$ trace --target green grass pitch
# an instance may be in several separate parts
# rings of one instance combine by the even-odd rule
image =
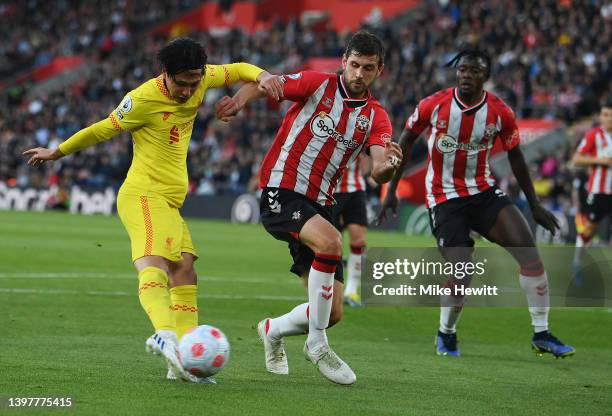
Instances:
[[[444,414],[591,415],[612,414],[612,314],[610,309],[555,309],[550,313],[553,333],[577,348],[577,356],[559,361],[549,356],[537,357],[530,351],[530,317],[525,309],[466,309],[458,329],[463,355],[459,360],[434,356],[433,343],[439,312],[433,308],[375,308],[345,309],[344,320],[328,332],[332,347],[351,365],[359,378],[353,387],[336,386],[326,381],[302,355],[303,336],[287,339],[290,375],[278,376],[265,372],[262,347],[254,330],[259,319],[284,313],[305,298],[305,290],[288,271],[290,259],[284,243],[276,241],[259,226],[187,220],[201,258],[198,262],[200,322],[221,327],[232,343],[229,365],[217,378],[218,386],[196,385],[167,381],[162,359],[144,353],[144,340],[153,332],[137,299],[137,281],[130,262],[129,241],[117,217],[90,217],[56,213],[22,213],[1,211],[0,224],[0,396],[72,396],[76,406],[65,413],[100,415],[303,415],[323,414],[342,415],[437,415]],[[431,245],[431,238],[415,238],[393,233],[370,232],[369,246]],[[42,414],[38,411],[0,409],[8,414]]]

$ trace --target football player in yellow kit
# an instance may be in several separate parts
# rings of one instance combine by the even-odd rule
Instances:
[[[214,383],[212,379],[195,376],[184,371],[177,357],[176,349],[179,339],[187,330],[198,325],[197,290],[197,278],[193,263],[198,257],[187,226],[179,212],[187,193],[188,183],[186,159],[195,117],[208,89],[223,87],[241,81],[254,82],[273,99],[279,100],[282,96],[282,84],[278,77],[248,63],[236,63],[224,65],[207,65],[207,55],[200,44],[190,38],[177,38],[157,52],[162,71],[158,77],[149,80],[127,94],[119,105],[107,118],[79,131],[59,145],[57,149],[35,148],[25,151],[24,155],[29,156],[28,164],[34,166],[57,159],[111,138],[123,131],[130,131],[133,139],[134,154],[131,166],[117,197],[117,211],[131,239],[132,260],[138,273],[139,285],[138,293],[140,302],[156,331],[146,342],[146,350],[163,356],[168,364],[168,378],[180,378],[191,382]]]

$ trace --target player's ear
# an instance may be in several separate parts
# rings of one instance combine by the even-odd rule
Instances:
[[[384,68],[384,64],[383,64],[381,65],[380,65],[377,72],[377,76],[380,76]]]
[[[346,54],[343,54],[342,57],[342,67],[343,71],[345,68],[346,70],[347,58]]]

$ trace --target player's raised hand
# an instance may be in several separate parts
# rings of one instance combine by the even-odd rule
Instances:
[[[232,98],[228,96],[223,96],[215,105],[215,112],[217,119],[226,122],[230,121],[240,110],[238,103]]]
[[[38,147],[36,148],[28,149],[21,154],[25,156],[31,156],[27,162],[28,165],[33,166],[39,166],[47,161],[51,161],[56,160],[64,156],[58,149],[51,150],[46,148]]]
[[[396,143],[390,141],[385,143],[385,155],[388,162],[391,166],[395,169],[400,166],[403,157],[401,147]]]
[[[549,211],[544,208],[539,204],[531,209],[533,217],[536,223],[540,225],[546,229],[554,235],[560,227],[557,218]]]
[[[377,216],[375,223],[378,225],[382,224],[387,218],[387,210],[391,210],[393,217],[396,217],[397,211],[398,200],[394,189],[389,189],[385,198],[381,209]]]
[[[271,98],[276,101],[281,101],[283,98],[283,83],[280,77],[281,76],[269,74],[268,72],[264,71],[259,76],[257,80],[258,82],[258,89],[264,92]]]

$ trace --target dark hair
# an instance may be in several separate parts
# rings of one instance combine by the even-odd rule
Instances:
[[[461,51],[456,55],[448,62],[443,67],[451,67],[456,68],[460,59],[465,57],[466,58],[477,60],[480,58],[484,60],[486,64],[486,75],[487,79],[490,75],[491,69],[491,59],[487,52],[482,50],[476,49],[467,49]]]
[[[201,44],[192,39],[184,37],[180,37],[171,41],[158,52],[157,57],[163,71],[165,71],[168,75],[173,76],[185,71],[197,69],[204,69],[207,62],[207,56]]]
[[[602,102],[601,108],[612,108],[612,98],[608,98]]]
[[[345,51],[345,56],[349,57],[351,53],[358,55],[366,55],[364,56],[374,55],[378,55],[378,63],[381,67],[384,63],[385,50],[382,41],[375,35],[363,30],[354,34],[351,39],[350,39]]]

